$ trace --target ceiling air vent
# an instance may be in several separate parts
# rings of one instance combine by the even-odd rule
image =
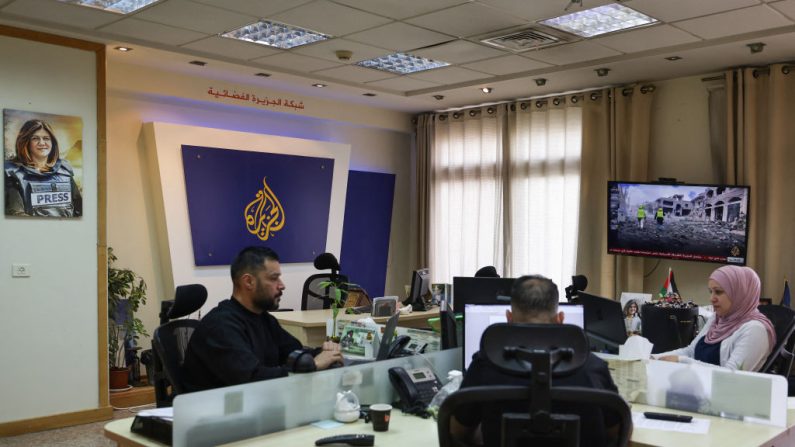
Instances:
[[[499,48],[517,52],[543,48],[568,42],[571,40],[560,33],[546,31],[542,31],[537,28],[525,28],[508,34],[495,36],[482,39],[480,41],[489,45]]]

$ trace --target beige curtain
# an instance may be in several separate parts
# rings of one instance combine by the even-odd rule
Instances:
[[[505,106],[491,106],[464,111],[437,115],[436,120],[433,148],[430,160],[431,177],[429,209],[430,226],[429,239],[429,265],[433,279],[439,282],[450,282],[454,276],[472,276],[479,267],[494,264],[498,271],[502,271],[503,223],[503,156],[502,139]]]
[[[643,291],[643,258],[607,255],[607,180],[647,181],[650,140],[650,121],[654,92],[654,86],[637,86],[608,89],[586,95],[583,108],[583,135],[579,227],[577,251],[577,273],[585,275],[589,279],[588,291],[601,296],[616,297],[623,291]]]
[[[437,115],[431,162],[429,264],[433,279],[446,282],[455,276],[472,276],[478,268],[493,264],[503,276],[514,277],[530,273],[544,274],[564,288],[574,271],[575,265],[579,194],[580,151],[582,140],[582,101],[561,97],[488,106]]]
[[[740,68],[726,72],[727,120],[726,165],[726,179],[728,183],[748,185],[752,188],[749,203],[749,234],[747,264],[759,273],[763,286],[762,295],[772,297],[776,304],[782,295],[785,278],[792,281],[795,270],[795,234],[792,230],[792,224],[795,220],[795,208],[792,201],[795,196],[795,151],[792,146],[795,142],[795,72],[795,65],[776,64],[766,68]]]
[[[582,95],[572,95],[511,104],[507,111],[505,139],[505,207],[506,211],[504,273],[508,277],[516,277],[531,273],[540,273],[552,279],[561,289],[569,284],[571,276],[575,271],[580,182],[580,169],[582,138]]]
[[[414,268],[423,268],[428,266],[430,220],[429,216],[430,204],[430,186],[431,178],[430,159],[433,148],[434,135],[435,131],[434,124],[435,116],[431,114],[424,114],[417,117],[415,132],[415,144],[417,156],[416,163],[417,195],[417,225],[417,250]]]

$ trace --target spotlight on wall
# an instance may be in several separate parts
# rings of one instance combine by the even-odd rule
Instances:
[[[133,50],[133,48],[124,46],[118,46],[114,48],[114,49],[121,52],[128,52]]]
[[[547,79],[543,78],[536,78],[534,80],[537,86],[543,86],[547,83]]]
[[[610,69],[608,68],[598,68],[594,70],[597,74],[599,77],[603,77],[607,76],[610,71]]]
[[[433,95],[433,98],[437,100],[442,100],[446,97],[443,95],[442,95],[436,94],[438,95]]]
[[[489,87],[483,87],[479,89],[482,91],[482,92],[487,94],[492,92],[493,90],[493,88]]]
[[[763,51],[766,44],[762,42],[757,42],[753,43],[747,44],[747,46],[752,54],[759,53]]]

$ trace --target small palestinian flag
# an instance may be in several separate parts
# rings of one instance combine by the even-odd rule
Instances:
[[[674,274],[671,268],[669,268],[668,276],[665,282],[661,288],[659,293],[659,297],[666,297],[675,294],[680,295],[674,279]]]

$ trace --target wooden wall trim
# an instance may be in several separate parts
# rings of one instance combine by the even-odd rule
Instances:
[[[103,45],[96,53],[97,103],[97,264],[97,280],[98,356],[99,406],[104,407],[109,405],[108,313],[107,258],[107,145],[106,118],[106,50]]]
[[[99,408],[42,417],[2,423],[0,423],[0,437],[14,436],[29,433],[52,429],[113,419],[113,408],[109,406]]]
[[[104,51],[106,45],[98,43],[86,41],[78,39],[41,32],[18,28],[0,24],[0,35],[19,38],[39,42],[69,47],[93,52]]]

